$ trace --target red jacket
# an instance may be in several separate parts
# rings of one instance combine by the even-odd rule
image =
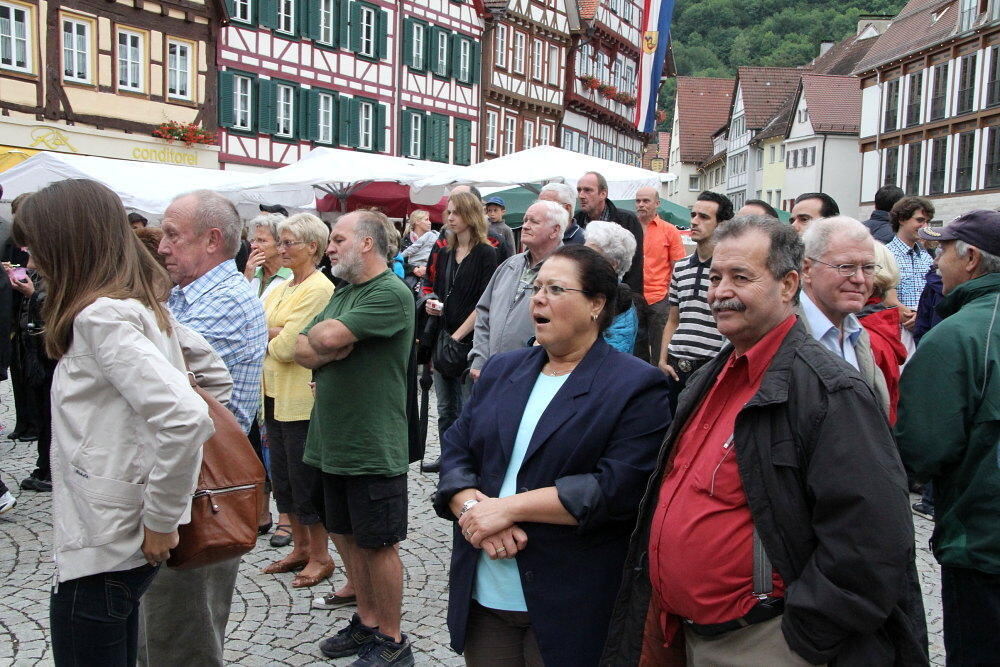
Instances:
[[[889,420],[891,424],[895,424],[899,391],[900,365],[907,359],[907,350],[901,341],[900,332],[900,319],[898,307],[885,307],[881,301],[871,299],[866,307],[859,315],[860,323],[869,333],[874,362],[882,370],[888,388],[890,408]]]

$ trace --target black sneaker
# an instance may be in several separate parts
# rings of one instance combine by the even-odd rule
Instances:
[[[20,482],[20,488],[23,490],[27,490],[41,492],[52,492],[52,483],[50,479],[46,479],[37,473],[39,472],[36,469],[31,475]]]
[[[370,642],[360,651],[358,659],[351,663],[347,667],[378,667],[391,665],[402,667],[410,667],[415,664],[411,645],[406,635],[401,635],[401,642],[397,643],[387,636],[375,631]]]
[[[934,506],[921,500],[919,502],[912,504],[912,509],[913,513],[926,519],[932,521],[934,520]]]
[[[335,635],[320,642],[319,647],[324,656],[331,658],[336,658],[357,655],[361,649],[372,643],[377,633],[376,629],[368,627],[361,623],[360,617],[355,613],[352,617],[348,626],[340,631]]]

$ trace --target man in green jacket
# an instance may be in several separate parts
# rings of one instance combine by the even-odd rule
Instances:
[[[937,310],[946,319],[926,334],[902,374],[896,434],[904,464],[915,481],[933,481],[937,522],[932,540],[935,556],[941,564],[944,641],[949,664],[964,665],[994,664],[1000,655],[1000,520],[1000,272],[1000,213],[977,209],[958,218],[942,229],[924,228],[918,234],[924,239],[942,242],[936,263],[945,295]]]

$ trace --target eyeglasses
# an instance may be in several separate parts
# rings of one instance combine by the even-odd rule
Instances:
[[[544,292],[546,296],[557,298],[563,296],[567,292],[578,292],[582,294],[589,294],[586,290],[575,288],[569,288],[556,285],[543,285],[533,284],[528,288],[532,295],[536,295],[540,292]]]
[[[814,257],[810,257],[809,259],[837,270],[840,275],[844,277],[854,277],[860,268],[864,276],[871,277],[882,268],[881,265],[872,263],[860,265],[856,264],[843,264],[835,265],[824,262]]]
[[[307,242],[299,241],[277,241],[275,245],[279,248],[284,248],[296,245],[304,244]]]

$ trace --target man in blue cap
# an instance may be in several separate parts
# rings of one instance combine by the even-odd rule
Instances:
[[[501,198],[496,196],[492,196],[487,198],[484,202],[486,214],[489,224],[488,234],[500,239],[506,247],[505,257],[508,257],[517,252],[513,233],[504,220],[504,216],[506,211],[505,201]]]
[[[944,319],[925,334],[902,374],[896,434],[903,462],[914,481],[932,481],[936,522],[931,544],[941,566],[944,642],[949,664],[974,665],[995,664],[1000,653],[1000,517],[1000,289],[1000,212],[977,210],[964,214],[943,228],[925,227],[916,232],[921,239],[940,242],[942,248],[935,262],[943,284],[943,298],[937,309]]]

